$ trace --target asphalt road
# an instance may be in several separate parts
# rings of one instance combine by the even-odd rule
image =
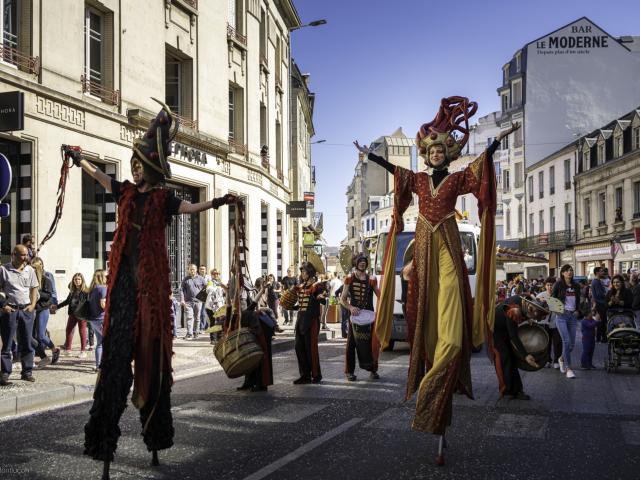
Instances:
[[[113,479],[155,478],[162,479],[308,479],[529,479],[640,479],[640,376],[631,370],[610,375],[601,370],[577,373],[579,378],[570,381],[551,368],[524,376],[526,390],[534,397],[530,402],[498,400],[495,378],[488,360],[480,353],[472,358],[476,401],[455,397],[454,424],[447,435],[446,466],[435,466],[436,437],[411,431],[412,404],[401,404],[408,355],[406,350],[383,354],[379,381],[370,381],[366,372],[356,370],[360,380],[348,383],[342,375],[344,344],[341,339],[320,344],[324,382],[320,385],[293,386],[290,382],[298,376],[293,350],[274,356],[276,383],[267,393],[242,393],[235,390],[241,380],[228,380],[221,371],[177,382],[172,396],[176,435],[174,448],[160,452],[160,467],[149,467],[150,457],[142,442],[136,409],[129,405],[121,421],[122,435],[111,471]],[[78,405],[0,422],[0,479],[81,479],[100,478],[101,464],[82,456],[83,429],[90,403]],[[598,356],[603,357],[603,346],[598,346]]]

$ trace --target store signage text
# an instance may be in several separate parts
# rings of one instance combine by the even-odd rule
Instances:
[[[173,157],[182,160],[197,164],[204,165],[208,164],[207,156],[205,152],[199,150],[182,144],[178,142],[173,142],[171,146],[171,153]]]
[[[536,41],[537,54],[572,54],[589,53],[588,49],[605,48],[609,48],[609,36],[593,34],[591,25],[575,25],[571,27],[571,34],[579,34],[577,35],[552,35],[543,40]]]
[[[9,204],[5,204],[1,203],[3,199],[7,196],[10,190],[12,181],[12,171],[10,163],[8,159],[2,154],[0,154],[0,218],[9,216]]]
[[[0,131],[6,132],[9,131],[16,131],[24,129],[24,92],[16,91],[0,93]]]
[[[286,213],[290,215],[290,217],[295,218],[302,218],[306,217],[307,213],[307,206],[305,201],[291,201],[286,208]]]

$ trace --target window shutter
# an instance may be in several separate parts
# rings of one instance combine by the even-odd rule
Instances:
[[[103,86],[110,90],[115,90],[114,81],[114,17],[113,12],[105,12],[103,15],[103,35],[102,39],[103,57]]]
[[[23,0],[19,2],[19,11],[18,13],[19,17],[18,21],[19,27],[18,50],[28,55],[32,55],[32,0]]]

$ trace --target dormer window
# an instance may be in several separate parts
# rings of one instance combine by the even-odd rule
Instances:
[[[521,52],[518,52],[515,57],[516,65],[516,73],[519,73],[521,70]]]

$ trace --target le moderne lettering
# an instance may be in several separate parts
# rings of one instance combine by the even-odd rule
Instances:
[[[547,41],[537,41],[537,48],[542,49],[559,49],[598,48],[608,48],[608,35],[581,35],[577,36],[549,36]],[[591,26],[573,26],[571,29],[571,33],[591,33]]]

